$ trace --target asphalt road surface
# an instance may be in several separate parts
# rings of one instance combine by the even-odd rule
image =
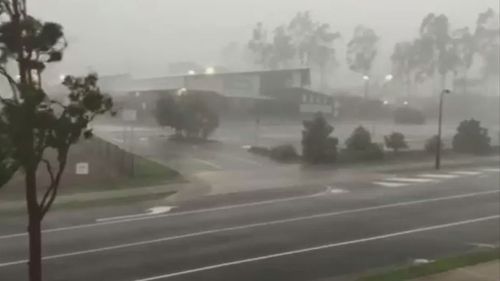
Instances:
[[[88,210],[55,212],[46,219],[44,234],[44,268],[45,280],[56,281],[86,281],[219,280],[287,280],[347,280],[365,272],[389,266],[407,264],[416,259],[432,259],[466,252],[482,247],[494,247],[500,243],[500,203],[499,174],[496,169],[477,169],[465,171],[449,171],[439,174],[411,175],[388,175],[386,182],[406,182],[397,186],[392,186],[361,182],[345,187],[314,186],[298,191],[248,194],[238,199],[236,195],[210,197],[178,206],[168,213],[153,215],[141,215],[146,205]],[[0,281],[27,280],[26,270],[27,240],[23,219],[0,217]]]

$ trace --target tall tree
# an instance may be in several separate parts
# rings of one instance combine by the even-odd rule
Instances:
[[[251,39],[248,43],[248,48],[252,53],[255,59],[255,64],[268,68],[270,67],[270,60],[272,52],[272,45],[268,41],[267,31],[266,30],[261,22],[258,22],[254,28]]]
[[[379,39],[374,30],[370,28],[360,25],[355,28],[354,32],[353,37],[349,42],[347,48],[347,61],[350,69],[355,72],[359,73],[368,78],[365,81],[365,98],[368,93],[368,82],[373,62],[377,54],[377,43]]]
[[[295,53],[295,49],[293,45],[292,46],[292,41],[291,36],[289,36],[285,27],[286,26],[280,26],[275,29],[274,34],[273,40],[271,48],[271,55],[270,62],[271,68],[283,68],[287,67],[294,57]]]
[[[488,79],[491,77],[498,77],[500,73],[500,64],[498,63],[500,59],[500,28],[498,14],[491,8],[479,14],[476,23],[476,29],[474,33],[474,38],[477,52],[481,56],[482,60],[483,70],[482,68],[484,82],[487,87],[488,83]]]
[[[457,62],[455,66],[456,67],[455,71],[461,74],[461,77],[463,88],[464,95],[467,91],[467,87],[468,71],[472,65],[475,52],[475,42],[473,36],[470,31],[468,27],[464,27],[453,31],[452,34],[452,42],[455,54],[456,54]]]
[[[315,28],[312,35],[310,47],[309,52],[309,57],[311,64],[319,68],[321,85],[322,89],[326,89],[327,85],[327,67],[332,64],[336,64],[336,54],[334,44],[335,40],[337,40],[341,36],[339,32],[331,32],[329,24],[318,24]]]
[[[340,38],[340,33],[331,31],[330,25],[326,23],[317,22],[312,19],[310,12],[306,11],[297,13],[288,26],[288,30],[296,50],[296,57],[300,65],[304,66],[308,66],[313,68],[317,68],[320,74],[320,82],[322,89],[326,88],[327,67],[336,65],[334,41]]]
[[[455,70],[458,63],[458,58],[450,35],[448,18],[444,14],[436,15],[430,12],[422,21],[420,28],[420,36],[424,42],[430,44],[432,47],[433,68],[440,74],[440,84],[441,88],[445,88],[445,86],[447,75]]]
[[[97,84],[97,76],[92,75],[79,79],[67,76],[64,83],[69,89],[68,104],[64,104],[50,98],[42,89],[41,76],[47,63],[59,61],[66,46],[61,25],[49,22],[41,22],[28,14],[25,0],[0,0],[0,49],[4,63],[0,67],[0,73],[9,83],[12,93],[0,95],[0,137],[3,145],[9,145],[7,151],[9,164],[5,164],[5,159],[0,159],[3,167],[8,167],[7,178],[19,168],[24,172],[26,200],[28,216],[29,252],[29,281],[42,281],[41,250],[41,223],[57,196],[63,172],[65,168],[69,149],[81,136],[89,137],[93,134],[87,127],[88,123],[98,114],[108,111],[112,105],[111,99],[101,94]],[[10,60],[17,61],[19,82],[6,71],[5,63]],[[35,175],[42,166],[50,178],[48,183],[40,183]],[[54,161],[46,156],[46,150],[53,150],[57,156]]]
[[[315,24],[312,19],[309,11],[303,11],[305,12],[300,12],[295,15],[290,22],[288,29],[293,41],[292,41],[297,51],[297,57],[300,65],[304,66],[309,64],[310,59],[311,39],[313,32],[314,34]]]
[[[414,46],[412,42],[400,42],[395,44],[393,52],[391,56],[392,66],[392,72],[395,79],[400,81],[405,87],[406,95],[409,95],[410,90],[413,79],[412,74],[414,70],[415,64],[415,50]]]

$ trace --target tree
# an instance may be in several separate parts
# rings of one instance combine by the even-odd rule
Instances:
[[[482,60],[482,72],[485,85],[487,85],[487,79],[490,77],[498,78],[500,71],[500,64],[498,63],[500,59],[500,26],[498,18],[498,14],[491,8],[479,14],[476,23],[476,28],[474,34],[475,47]]]
[[[253,54],[255,58],[255,63],[262,66],[266,68],[270,68],[270,60],[272,52],[272,45],[268,41],[267,32],[265,29],[263,24],[260,22],[256,24],[256,25],[253,31],[251,40],[249,41],[248,46],[249,49]]]
[[[203,98],[201,94],[193,92],[185,91],[177,95],[170,95],[159,99],[154,114],[159,125],[173,128],[176,132],[176,135],[182,139],[186,138],[205,139],[213,133],[219,124],[219,120],[218,116],[214,110],[208,106],[207,102]]]
[[[292,38],[292,42],[296,49],[296,53],[300,65],[305,66],[309,64],[310,60],[311,41],[311,37],[313,33],[315,28],[315,24],[312,19],[309,11],[297,13],[294,18],[292,18],[288,27],[288,30]]]
[[[308,56],[312,64],[318,67],[320,72],[320,83],[322,88],[326,89],[327,85],[327,81],[326,77],[328,64],[336,63],[334,43],[341,36],[339,32],[331,32],[329,24],[318,24],[315,28],[311,39],[311,43],[309,49],[309,54]]]
[[[408,145],[403,134],[399,132],[393,132],[393,133],[389,135],[384,137],[385,144],[387,148],[393,149],[394,152],[397,152],[398,150],[408,148]]]
[[[433,69],[437,70],[440,76],[440,85],[442,89],[444,89],[447,75],[455,70],[459,60],[452,42],[449,30],[449,22],[447,17],[443,14],[437,15],[430,13],[423,20],[420,27],[420,35],[425,43],[427,48],[432,47],[430,50],[432,53],[432,63]]]
[[[462,74],[463,86],[463,93],[465,94],[467,91],[467,87],[468,71],[472,65],[475,52],[475,42],[473,36],[470,31],[468,27],[460,28],[452,32],[452,42],[454,50],[457,60],[456,67],[455,71]]]
[[[355,72],[362,74],[363,76],[367,76],[367,79],[365,79],[365,98],[367,97],[368,93],[369,82],[368,82],[373,62],[377,54],[377,43],[379,39],[374,30],[370,28],[366,27],[360,25],[356,27],[354,31],[353,38],[349,42],[347,46],[347,61],[350,69]]]
[[[317,113],[313,119],[313,120],[303,122],[304,129],[302,132],[302,152],[304,160],[305,160],[311,163],[317,163],[332,162],[336,159],[337,151],[338,139],[330,136],[334,129],[326,120],[321,113]]]
[[[488,130],[480,126],[480,122],[471,118],[470,120],[465,120],[460,123],[457,129],[457,132],[453,139],[453,149],[458,152],[479,154],[488,152],[491,149],[490,144],[491,139],[488,135]]]
[[[175,98],[170,95],[166,95],[158,100],[155,107],[154,111],[154,115],[156,119],[158,124],[162,127],[170,127],[174,129],[178,135],[180,134],[182,127],[180,123],[179,117],[180,115]]]
[[[360,126],[355,129],[351,135],[346,141],[346,145],[347,149],[352,150],[367,150],[370,146],[372,143],[371,136],[368,130],[361,126]]]
[[[4,63],[0,67],[0,74],[8,81],[11,91],[10,96],[0,95],[1,132],[0,136],[9,147],[7,151],[11,161],[9,167],[14,170],[22,169],[24,175],[28,221],[29,247],[29,281],[38,281],[42,280],[41,251],[41,222],[50,209],[59,191],[61,178],[66,166],[67,158],[70,147],[82,137],[91,137],[92,133],[88,126],[95,116],[111,110],[113,100],[101,93],[97,84],[97,75],[92,75],[82,78],[66,77],[63,84],[69,89],[68,104],[51,99],[42,89],[42,73],[48,63],[61,60],[63,51],[66,46],[61,25],[37,20],[28,14],[26,8],[26,1],[14,0],[0,0],[0,49]],[[6,70],[5,65],[10,59],[18,62],[19,80],[14,79]],[[40,167],[44,168],[49,177],[49,182],[44,185],[37,180],[36,174]],[[57,156],[55,160],[48,159],[44,153],[48,150],[54,150]],[[6,166],[5,159],[1,159],[2,166]]]
[[[359,125],[353,132],[350,137],[346,140],[347,154],[351,160],[378,160],[384,158],[383,148],[379,145],[372,142],[370,133],[366,129]]]
[[[292,43],[292,39],[287,33],[285,26],[278,26],[274,32],[273,43],[271,47],[271,51],[270,66],[274,69],[285,68],[294,57],[295,53],[294,45],[293,47]]]
[[[425,149],[425,151],[431,154],[435,154],[437,152],[438,148],[438,142],[441,142],[439,146],[442,150],[444,148],[444,144],[443,143],[437,135],[434,135],[434,136],[430,138],[426,141],[424,149]]]
[[[392,71],[394,78],[400,81],[405,85],[406,90],[406,94],[408,97],[410,89],[412,80],[411,73],[412,75],[412,65],[414,58],[414,50],[412,42],[400,42],[395,44],[393,52],[391,56],[392,66]]]

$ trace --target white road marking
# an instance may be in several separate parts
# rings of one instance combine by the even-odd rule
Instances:
[[[390,178],[387,178],[383,180],[390,181],[402,182],[417,183],[424,183],[433,182],[437,181],[433,179],[420,178],[416,178],[398,177],[394,177]]]
[[[460,177],[459,175],[447,174],[422,174],[418,176],[421,177],[429,178],[442,179],[451,179]]]
[[[482,172],[473,171],[454,171],[450,173],[454,174],[467,176],[480,175],[481,173]]]
[[[224,169],[220,166],[216,164],[206,160],[195,158],[191,158],[194,160],[209,166],[211,167],[219,170],[223,170]]]
[[[199,209],[190,211],[186,211],[161,215],[149,216],[141,216],[141,217],[116,220],[86,224],[64,227],[42,230],[42,233],[48,233],[71,230],[94,227],[137,221],[162,218],[196,214],[209,212],[229,210],[233,209],[257,206],[278,203],[300,200],[312,198],[322,196],[326,194],[326,191],[308,195],[290,197],[263,201],[240,204],[230,205],[218,207],[203,209]],[[27,236],[27,233],[17,233],[8,235],[0,236],[0,240],[5,239]]]
[[[335,188],[331,186],[327,186],[326,189],[327,187],[326,193],[335,194],[340,194],[349,193],[349,191],[347,190],[342,189],[338,188]]]
[[[413,262],[414,265],[420,265],[429,263],[433,262],[433,260],[425,259],[419,258],[421,259],[414,259]]]
[[[318,214],[264,222],[257,223],[224,228],[207,230],[198,232],[190,233],[174,236],[170,236],[152,240],[147,240],[130,243],[79,251],[48,256],[43,257],[42,260],[51,260],[61,258],[101,252],[126,248],[152,244],[175,240],[214,234],[225,232],[275,225],[314,219],[337,216],[378,210],[422,204],[433,202],[437,202],[449,200],[460,199],[495,193],[499,193],[500,189],[493,191],[488,191],[473,193],[443,197],[396,203],[355,209]],[[0,268],[14,265],[25,264],[28,260],[20,260],[4,263],[0,263]]]
[[[480,171],[487,172],[500,172],[500,168],[482,168],[484,169],[480,169]]]
[[[375,241],[418,233],[455,227],[470,224],[492,220],[500,218],[500,215],[493,215],[491,216],[483,217],[449,223],[418,228],[376,236],[353,240],[328,244],[312,247],[283,252],[251,258],[238,260],[202,267],[156,276],[134,280],[137,281],[151,281],[164,279],[196,273],[236,265],[272,259],[282,257],[317,251],[327,249]]]
[[[410,184],[406,183],[388,182],[380,181],[376,181],[372,183],[380,186],[394,188],[407,186]]]
[[[158,207],[154,207],[147,210],[147,213],[138,214],[132,215],[118,216],[114,217],[102,218],[95,220],[98,222],[108,221],[119,220],[144,217],[158,215],[162,214],[167,213],[174,209],[176,207],[168,206],[162,206]]]
[[[474,246],[480,248],[486,248],[491,249],[499,247],[497,245],[481,243],[468,243],[468,245]]]

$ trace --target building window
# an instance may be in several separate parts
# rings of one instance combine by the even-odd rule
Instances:
[[[302,97],[302,101],[303,103],[307,103],[308,102],[308,98],[307,94],[303,94]]]

